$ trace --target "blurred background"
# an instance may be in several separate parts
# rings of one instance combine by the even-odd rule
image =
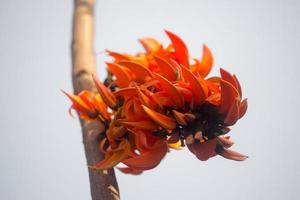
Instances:
[[[177,34],[186,42],[192,56],[201,57],[204,42],[210,47],[215,57],[215,67],[210,75],[217,75],[219,67],[223,67],[238,76],[243,88],[244,96],[249,98],[249,110],[245,117],[234,126],[230,135],[236,143],[233,149],[249,155],[249,159],[244,162],[236,162],[217,157],[206,162],[199,161],[188,150],[174,151],[167,156],[158,167],[139,176],[124,175],[116,171],[119,184],[122,200],[185,199],[239,199],[243,200],[264,199],[284,199],[295,200],[300,198],[299,189],[300,184],[299,117],[300,86],[298,77],[300,72],[300,2],[295,0],[260,0],[246,1],[230,0],[226,1],[180,0],[129,0],[125,1],[109,0],[99,0],[96,6],[96,33],[95,48],[98,53],[97,59],[99,76],[103,79],[106,75],[104,61],[110,59],[102,53],[105,49],[134,53],[143,49],[136,40],[141,37],[152,36],[166,44],[170,43],[163,31],[167,29]],[[30,200],[37,199],[50,200],[71,199],[75,200],[90,199],[89,183],[79,122],[68,115],[69,101],[59,90],[72,91],[70,69],[70,47],[73,1],[50,0],[0,1],[0,107],[0,200]]]

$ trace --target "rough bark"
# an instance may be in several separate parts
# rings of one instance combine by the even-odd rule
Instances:
[[[96,64],[93,45],[94,39],[94,10],[95,0],[74,0],[73,32],[73,36],[71,48],[72,52],[72,76],[74,92],[76,94],[85,89],[96,92],[92,78],[92,74],[96,75]],[[93,200],[115,200],[119,199],[118,185],[116,180],[114,170],[97,171],[89,168],[89,175],[91,194]],[[80,121],[82,127],[83,141],[86,158],[88,166],[91,166],[103,159],[104,155],[98,150],[99,138],[100,134],[104,131],[104,126],[99,122],[84,121]]]

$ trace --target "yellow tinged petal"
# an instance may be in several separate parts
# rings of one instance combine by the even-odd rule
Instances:
[[[111,56],[117,60],[125,60],[129,59],[128,56],[127,56],[123,54],[118,53],[113,51],[106,50],[106,52],[107,52],[109,56]]]
[[[82,109],[82,111],[89,112],[90,109],[79,96],[73,95],[66,92],[62,90],[61,90],[72,102],[72,103],[76,105],[76,107],[78,107]]]
[[[169,147],[176,150],[181,150],[182,149],[181,142],[180,140],[175,143],[169,143],[168,146]]]
[[[127,140],[123,140],[119,145],[120,149],[116,150],[118,151],[107,152],[105,156],[105,159],[101,161],[94,166],[90,167],[95,169],[102,170],[109,169],[113,167],[126,158],[130,149],[129,143]]]
[[[176,124],[173,119],[162,114],[150,109],[151,108],[145,107],[147,106],[142,105],[142,107],[148,116],[155,122],[164,128],[172,130],[173,129],[176,127]]]
[[[143,46],[147,53],[154,53],[158,51],[162,47],[160,43],[155,39],[153,38],[143,38],[138,41],[143,45]]]

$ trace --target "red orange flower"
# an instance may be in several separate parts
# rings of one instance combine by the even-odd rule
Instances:
[[[200,160],[206,160],[213,156],[220,155],[226,158],[239,161],[244,160],[248,157],[229,149],[233,143],[226,134],[231,130],[227,127],[234,125],[247,111],[247,99],[242,100],[242,92],[240,84],[236,77],[223,69],[219,70],[222,76],[206,78],[213,65],[213,57],[209,48],[204,45],[202,59],[191,59],[186,45],[178,36],[166,30],[167,35],[172,43],[166,47],[153,38],[146,38],[139,40],[146,51],[135,55],[117,53],[112,51],[107,51],[114,61],[106,63],[109,75],[104,84],[94,77],[95,85],[100,94],[93,96],[89,91],[84,91],[77,96],[66,93],[73,103],[72,108],[78,111],[81,117],[88,120],[100,120],[109,125],[100,142],[99,147],[105,154],[105,159],[92,167],[96,169],[107,169],[115,166],[120,163],[126,164],[126,168],[118,168],[124,173],[139,174],[143,171],[156,167],[166,155],[170,148],[179,149],[186,145],[193,154]]]

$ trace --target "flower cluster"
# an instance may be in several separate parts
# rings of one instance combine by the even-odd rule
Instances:
[[[213,57],[208,47],[204,45],[202,59],[190,59],[189,53],[185,44],[178,36],[166,30],[167,35],[171,41],[170,45],[166,47],[153,38],[140,38],[140,42],[146,51],[135,55],[123,54],[107,50],[108,55],[112,57],[113,61],[107,63],[108,76],[102,84],[95,76],[94,81],[99,94],[95,95],[88,91],[83,91],[78,95],[66,94],[73,103],[71,108],[76,110],[84,120],[100,120],[106,127],[106,131],[102,135],[99,145],[100,150],[104,152],[105,158],[94,166],[95,169],[109,169],[121,163],[127,166],[119,169],[124,173],[139,174],[144,170],[152,169],[160,163],[170,148],[179,149],[185,146],[199,159],[204,161],[219,154],[228,159],[240,161],[244,160],[248,157],[229,149],[234,144],[226,134],[231,130],[227,127],[234,125],[245,113],[247,109],[247,99],[242,100],[242,91],[238,79],[224,69],[220,69],[220,77],[207,77],[213,65]]]

